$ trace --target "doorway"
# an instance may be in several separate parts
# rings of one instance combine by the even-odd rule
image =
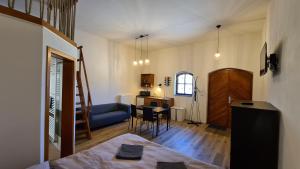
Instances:
[[[75,67],[76,59],[61,52],[55,49],[48,47],[47,50],[46,87],[46,92],[45,123],[45,149],[44,160],[53,160],[73,154],[74,150],[74,105],[75,71]]]
[[[253,73],[248,71],[232,68],[227,68],[218,70],[209,73],[208,88],[208,106],[207,110],[208,114],[207,119],[207,123],[216,127],[229,128],[231,127],[231,109],[230,105],[232,101],[239,100],[252,100],[253,77]]]
[[[62,94],[63,64],[63,60],[55,57],[51,55],[50,78],[49,93],[50,97],[49,114],[49,155],[49,160],[54,160],[60,158],[61,142],[61,126],[62,104]]]

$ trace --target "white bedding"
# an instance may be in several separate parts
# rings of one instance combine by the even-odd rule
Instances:
[[[92,148],[75,154],[52,162],[55,169],[155,169],[157,161],[170,162],[179,162],[184,161],[188,169],[220,169],[219,167],[204,163],[198,160],[193,159],[176,152],[170,149],[155,143],[149,141],[143,138],[136,135],[130,134],[126,134],[119,136],[98,145]],[[121,144],[144,145],[144,150],[142,160],[137,161],[123,160],[119,160],[115,158],[115,154],[116,154]],[[45,161],[45,163],[28,168],[30,169],[49,169],[49,163]]]

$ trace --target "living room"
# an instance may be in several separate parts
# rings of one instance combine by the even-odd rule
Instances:
[[[268,102],[280,110],[280,119],[278,124],[278,139],[272,137],[271,142],[275,144],[275,150],[268,155],[279,158],[271,161],[279,168],[298,168],[297,151],[299,147],[299,128],[296,123],[299,118],[297,102],[299,93],[297,89],[299,82],[297,66],[299,62],[297,55],[299,43],[299,25],[297,9],[300,5],[297,0],[249,0],[224,2],[218,1],[139,1],[106,1],[76,2],[75,24],[69,33],[62,35],[55,28],[60,29],[59,24],[55,26],[40,21],[40,1],[32,0],[31,12],[24,10],[24,5],[31,1],[16,1],[13,7],[8,5],[11,0],[1,0],[0,16],[1,48],[3,60],[1,71],[3,79],[1,90],[2,110],[3,117],[1,122],[4,126],[0,135],[8,140],[2,142],[0,147],[7,153],[2,157],[0,168],[23,168],[40,163],[44,166],[48,160],[58,163],[52,165],[71,166],[61,163],[60,158],[69,160],[69,155],[83,152],[97,146],[108,145],[109,141],[116,138],[129,139],[121,137],[128,134],[139,141],[143,138],[152,142],[159,144],[180,154],[178,159],[161,159],[161,161],[182,162],[189,168],[193,165],[187,162],[192,157],[198,168],[218,168],[234,168],[230,153],[235,151],[230,148],[239,145],[231,143],[234,123],[231,114],[231,104],[237,100],[260,101]],[[57,104],[50,100],[56,97],[51,78],[52,68],[46,69],[51,57],[63,59],[63,63],[74,62],[74,68],[66,66],[61,77],[67,80],[60,84],[70,85],[73,90],[64,90],[70,97],[60,97],[63,104],[74,103],[77,108],[82,107],[81,95],[85,100],[87,109],[80,122],[84,130],[87,124],[88,132],[77,138],[77,133],[78,109],[68,116],[56,114],[62,121],[55,125],[68,130],[55,131],[56,136],[51,136],[47,133],[52,125],[49,121],[52,104]],[[138,114],[143,114],[144,107],[151,108],[153,99],[156,104],[152,110],[157,117],[144,123],[143,117],[132,116],[133,106]],[[226,76],[242,78],[242,80],[230,79],[235,85],[231,93],[243,91],[235,96],[220,94],[221,89],[228,89]],[[94,112],[104,113],[109,111],[116,112],[116,116],[98,117],[93,120]],[[275,53],[279,70],[275,71],[271,59]],[[143,75],[150,75],[154,78],[143,86]],[[155,168],[160,159],[157,157],[149,159],[155,161],[146,168]],[[167,101],[169,107],[163,110],[167,113],[166,119],[160,112]],[[82,76],[82,89],[77,89],[78,76]],[[41,20],[47,20],[47,3],[45,2],[45,15]],[[82,67],[81,75],[76,75],[80,63]],[[73,117],[73,125],[64,123]],[[221,103],[226,105],[216,111],[213,106],[220,107]],[[266,58],[266,63],[262,63],[262,56]],[[154,149],[166,153],[165,149]],[[80,51],[85,59],[81,61]],[[152,156],[145,151],[145,157]],[[16,158],[21,160],[17,163],[13,162]],[[98,168],[105,164],[95,164]],[[101,152],[99,158],[105,158]],[[120,143],[111,142],[112,146]],[[64,106],[62,113],[68,109]],[[51,141],[55,142],[51,148]]]

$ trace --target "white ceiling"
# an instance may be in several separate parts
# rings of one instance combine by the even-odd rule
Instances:
[[[127,44],[134,45],[134,37],[143,34],[150,34],[150,50],[185,44],[205,39],[209,35],[216,32],[215,27],[218,23],[223,25],[221,35],[234,34],[240,34],[250,32],[257,32],[262,30],[269,0],[79,0],[77,14],[77,20],[76,27],[81,30],[100,36]],[[34,6],[33,13],[39,16],[39,0],[34,0]],[[24,0],[20,1],[16,1],[16,8],[24,9]],[[0,0],[0,4],[7,5],[7,0]]]
[[[215,31],[215,27],[218,23],[224,25],[225,30],[234,33],[254,32],[261,30],[266,13],[267,7],[269,0],[79,0],[77,16],[77,28],[103,37],[124,43],[133,44],[136,36],[146,33],[150,34],[150,42],[151,49],[156,49],[193,42],[200,38],[206,33],[211,31]],[[239,26],[230,26],[235,24]]]

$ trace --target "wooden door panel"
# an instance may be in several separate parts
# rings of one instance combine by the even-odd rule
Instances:
[[[227,128],[231,127],[231,118],[230,101],[239,100],[252,100],[252,90],[253,74],[250,72],[238,69],[226,68],[228,69],[223,69],[212,72],[209,75],[208,103],[208,113],[207,120],[208,124],[212,124],[218,126]]]
[[[208,95],[208,113],[209,111],[208,118],[208,122],[209,124],[213,124],[219,126],[225,126],[227,125],[228,117],[227,107],[224,107],[224,105],[227,105],[228,101],[228,79],[229,72],[225,70],[226,71],[219,71],[211,73],[209,77],[209,87],[210,89]]]
[[[253,75],[251,72],[239,70],[237,69],[232,69],[229,74],[229,95],[231,99],[231,102],[238,100],[252,100],[253,79]],[[228,127],[231,128],[231,108],[229,105],[229,116]]]
[[[235,100],[252,100],[252,90],[253,74],[250,72],[238,70],[231,70],[231,71],[229,74],[229,89],[230,93],[229,93],[232,99],[232,101]]]

